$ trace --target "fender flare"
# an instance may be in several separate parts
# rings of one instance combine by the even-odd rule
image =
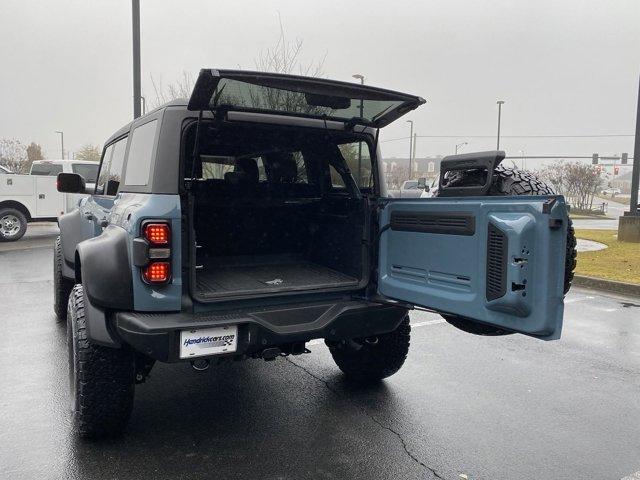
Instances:
[[[106,313],[110,310],[133,310],[133,286],[128,246],[129,237],[126,231],[121,227],[110,225],[105,229],[101,235],[84,241],[78,244],[75,258],[78,264],[76,270],[76,281],[83,284],[85,299],[85,315],[87,319],[88,336],[93,342],[108,346],[120,346],[117,337],[109,329]]]
[[[58,224],[60,232],[60,241],[63,255],[62,270],[63,277],[70,279],[74,279],[75,261],[75,255],[78,244],[83,240],[82,235],[82,219],[80,209],[76,209],[71,212],[61,215],[58,220]]]

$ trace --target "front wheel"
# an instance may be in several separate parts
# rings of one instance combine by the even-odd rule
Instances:
[[[27,219],[23,213],[13,208],[0,209],[0,241],[4,242],[17,241],[25,234],[27,227]]]
[[[135,384],[135,358],[132,351],[124,347],[119,349],[100,346],[90,342],[87,334],[83,290],[82,285],[76,284],[69,297],[67,330],[69,361],[70,394],[73,426],[79,436],[93,438],[118,435],[124,431],[132,410]]]
[[[349,380],[361,383],[373,383],[395,374],[403,365],[407,356],[410,344],[410,336],[411,328],[407,314],[398,327],[392,332],[377,336],[333,343],[329,345],[330,352],[336,364]]]

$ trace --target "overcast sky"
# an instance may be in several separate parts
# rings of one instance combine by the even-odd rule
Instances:
[[[541,135],[630,134],[634,132],[640,58],[640,0],[565,0],[507,1],[492,0],[384,1],[249,1],[141,0],[142,60],[143,94],[152,102],[154,97],[150,76],[169,84],[187,71],[196,75],[201,67],[253,69],[259,52],[275,44],[279,35],[278,11],[289,39],[303,39],[302,61],[312,62],[326,56],[324,71],[327,78],[351,81],[354,73],[364,74],[369,84],[421,95],[429,102],[405,118],[414,120],[418,135],[453,135],[457,138],[419,138],[417,156],[453,153],[455,143],[469,141],[466,151],[494,149],[498,99],[504,100],[502,135]],[[49,157],[59,158],[59,138],[53,131],[65,131],[65,147],[74,152],[84,143],[101,144],[111,133],[129,121],[132,113],[131,2],[127,0],[55,1],[0,0],[0,137],[39,142]],[[538,139],[505,137],[501,145],[508,153],[584,155],[633,151],[633,138],[629,137]],[[407,156],[408,140],[388,141],[408,135],[409,127],[404,118],[383,130],[383,153],[387,156]],[[473,135],[488,135],[492,138],[469,138]]]

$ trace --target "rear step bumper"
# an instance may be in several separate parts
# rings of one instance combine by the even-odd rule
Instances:
[[[119,312],[115,314],[113,325],[121,339],[138,351],[160,361],[167,362],[188,361],[179,357],[180,331],[238,324],[238,338],[237,351],[230,356],[255,355],[267,348],[321,338],[336,340],[377,335],[392,331],[399,325],[407,312],[404,308],[357,300],[346,300],[337,302],[309,303],[295,305],[266,307],[222,312],[190,313],[161,313]]]

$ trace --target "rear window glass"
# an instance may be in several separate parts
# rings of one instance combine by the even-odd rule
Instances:
[[[156,130],[157,120],[153,120],[138,127],[133,130],[129,150],[125,177],[127,185],[147,185],[149,180],[152,156]]]
[[[210,107],[227,106],[242,110],[278,112],[318,117],[325,117],[348,120],[355,118],[362,118],[368,121],[375,122],[380,117],[404,103],[400,100],[378,99],[369,99],[351,98],[343,96],[334,96],[322,94],[313,94],[293,90],[294,86],[289,84],[290,90],[273,86],[259,85],[227,78],[221,78],[210,100]],[[363,93],[363,95],[375,96],[375,93]]]
[[[95,183],[97,178],[99,163],[92,164],[73,164],[72,169],[73,173],[79,174],[83,177],[86,183]]]
[[[32,164],[31,175],[54,176],[63,171],[62,165],[56,164]]]

